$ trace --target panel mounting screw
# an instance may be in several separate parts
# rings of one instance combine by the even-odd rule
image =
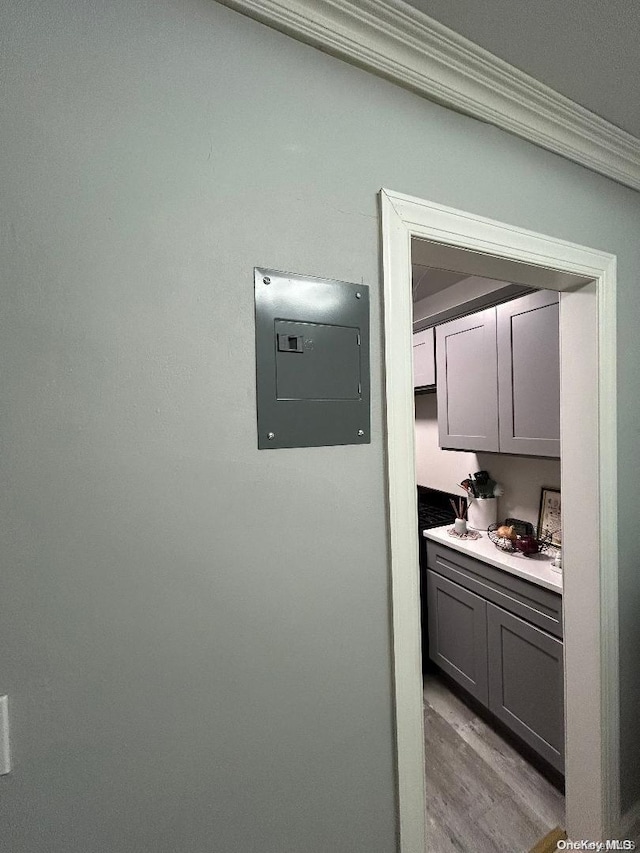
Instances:
[[[360,429],[358,431],[358,436],[364,436],[364,430]]]
[[[263,278],[263,282],[265,285],[269,285],[271,282],[271,281],[270,277],[265,277]]]
[[[361,294],[362,293],[358,292],[357,291],[355,295],[357,299],[360,299],[361,298]]]
[[[268,440],[273,440],[275,437],[275,433],[271,432],[270,431],[267,435]]]

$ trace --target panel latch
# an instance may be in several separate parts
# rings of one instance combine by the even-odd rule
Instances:
[[[277,336],[278,346],[278,351],[283,352],[302,353],[304,349],[303,340],[303,335],[292,335],[279,333]]]

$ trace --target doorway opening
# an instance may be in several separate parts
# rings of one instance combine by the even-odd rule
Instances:
[[[617,543],[616,516],[615,345],[615,256],[384,189],[381,193],[384,275],[384,302],[387,457],[400,842],[402,852],[424,850],[425,799],[417,537],[415,494],[414,422],[412,364],[411,240],[425,240],[430,266],[492,278],[535,289],[557,290],[560,295],[560,342],[564,603],[566,829],[571,837],[599,840],[615,836],[619,822]]]
[[[561,570],[555,560],[561,557],[561,519],[547,507],[560,507],[559,293],[428,266],[430,244],[412,239],[412,268],[415,428],[424,708],[427,849],[492,853],[496,850],[528,850],[551,831],[565,825],[563,761],[564,739],[564,690]],[[542,522],[539,509],[542,493],[548,496]]]

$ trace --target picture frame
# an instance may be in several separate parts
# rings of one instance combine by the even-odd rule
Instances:
[[[541,492],[540,505],[537,530],[539,539],[551,535],[551,544],[560,549],[562,545],[561,493],[560,489],[554,488],[542,487]]]

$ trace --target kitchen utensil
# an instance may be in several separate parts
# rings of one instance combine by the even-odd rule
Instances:
[[[477,497],[482,497],[489,498],[494,496],[494,490],[496,483],[492,479],[487,471],[483,470],[474,473],[474,484]]]

